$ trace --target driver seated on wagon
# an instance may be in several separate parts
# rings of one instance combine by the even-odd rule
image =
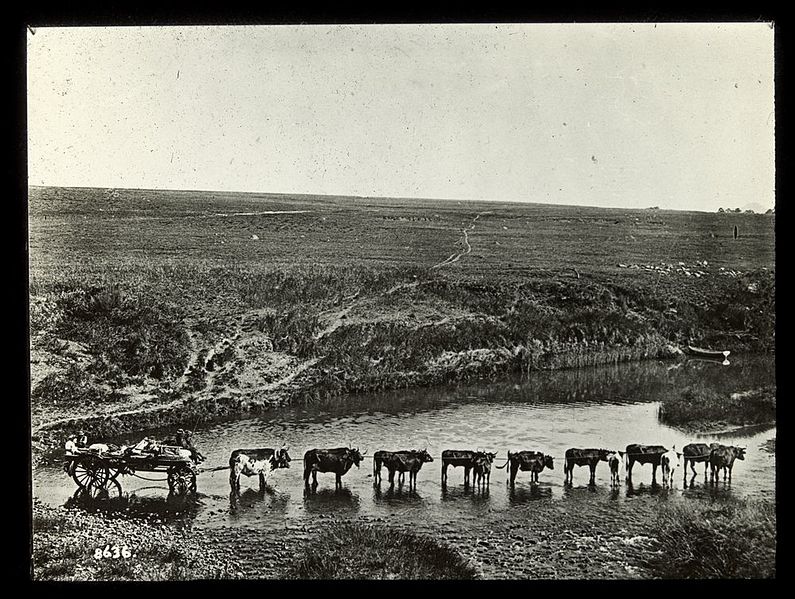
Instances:
[[[65,451],[68,453],[77,453],[78,448],[77,443],[77,434],[70,434],[65,444]]]
[[[192,441],[192,431],[188,430],[184,430],[180,428],[176,432],[174,436],[166,438],[162,443],[179,449],[178,454],[182,457],[189,458],[198,463],[202,461],[206,458],[197,450]]]

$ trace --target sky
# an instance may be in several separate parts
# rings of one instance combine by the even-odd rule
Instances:
[[[27,33],[28,171],[30,185],[209,190],[514,201],[634,208],[650,207],[713,211],[719,207],[774,206],[774,30],[766,23],[617,24],[301,25],[186,27],[41,27]]]

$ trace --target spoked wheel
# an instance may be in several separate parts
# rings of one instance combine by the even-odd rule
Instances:
[[[120,498],[122,494],[121,484],[117,480],[110,478],[102,485],[90,484],[86,489],[80,489],[81,493],[81,496],[95,500],[110,499]]]
[[[196,493],[196,474],[190,467],[172,467],[168,472],[168,484],[170,493],[177,495],[185,495],[189,493]]]
[[[107,499],[121,496],[121,485],[116,479],[121,472],[112,470],[103,464],[98,458],[87,456],[75,463],[72,472],[72,477],[78,485],[78,494],[93,499]]]
[[[109,469],[97,458],[90,456],[85,456],[74,463],[72,470],[72,477],[81,489],[88,489],[91,485],[103,489],[110,476]]]

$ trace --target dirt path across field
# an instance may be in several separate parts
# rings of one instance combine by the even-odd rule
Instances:
[[[472,231],[475,227],[475,222],[483,215],[492,213],[489,211],[485,211],[477,214],[473,219],[469,227],[461,229],[463,236],[462,241],[466,248],[465,251],[459,253],[455,253],[451,255],[445,260],[430,267],[434,269],[449,265],[459,261],[462,256],[468,255],[472,251],[472,247],[469,241],[469,231]]]

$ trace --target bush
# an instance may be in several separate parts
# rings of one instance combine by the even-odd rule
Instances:
[[[86,403],[93,403],[118,400],[122,397],[114,390],[109,391],[94,384],[89,374],[77,365],[73,364],[63,372],[47,374],[31,392],[31,400],[49,404],[74,405]]]
[[[142,294],[126,295],[116,288],[107,288],[88,287],[65,294],[58,300],[64,315],[56,331],[62,337],[79,341],[85,344],[95,359],[92,371],[118,380],[121,373],[128,376],[147,375],[159,379],[182,374],[187,363],[188,335],[181,325],[182,314],[174,309]]]
[[[723,422],[741,425],[771,422],[776,419],[776,386],[768,386],[742,393],[720,393],[713,389],[690,386],[678,395],[666,397],[661,404],[659,415],[661,421],[668,424],[681,424],[705,422]]]
[[[700,505],[680,504],[663,506],[658,516],[657,525],[660,556],[649,563],[649,567],[659,576],[665,578],[776,578],[776,519],[775,506],[768,502],[745,502],[733,500],[705,507]]]
[[[388,526],[376,526],[353,523],[340,523],[329,526],[298,555],[296,563],[286,573],[287,578],[317,579],[471,579],[476,577],[476,571],[466,560],[453,549],[439,543],[435,539],[406,532]]]

